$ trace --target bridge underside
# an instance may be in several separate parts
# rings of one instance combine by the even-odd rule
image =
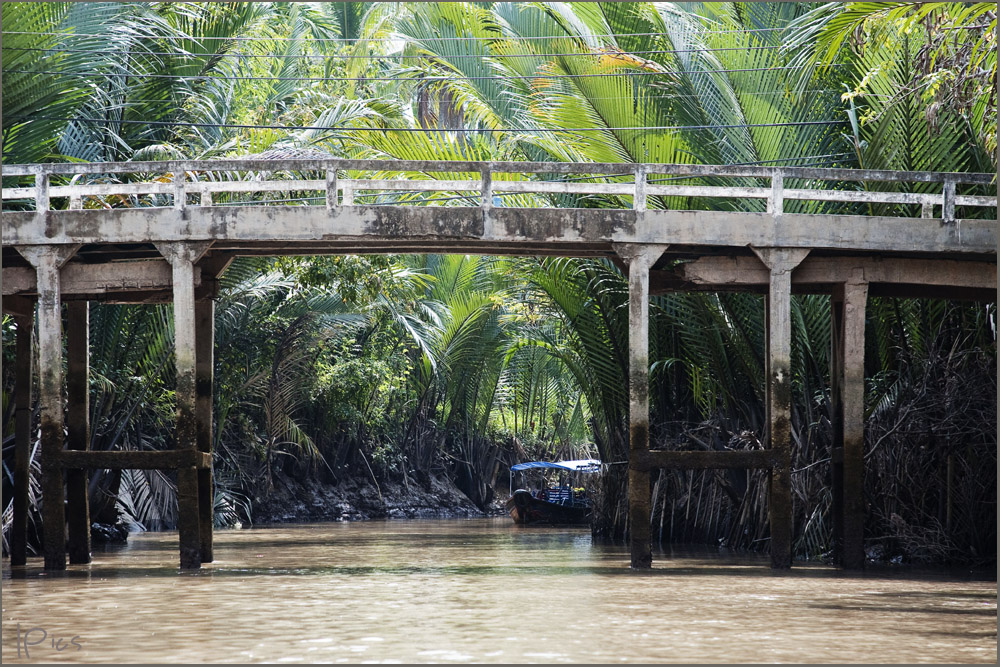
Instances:
[[[845,568],[863,567],[863,428],[865,308],[868,296],[923,296],[996,301],[995,221],[921,219],[691,211],[641,211],[562,209],[455,209],[404,207],[278,207],[245,209],[211,207],[97,211],[71,210],[4,214],[3,309],[17,317],[16,456],[12,564],[25,564],[33,323],[37,313],[41,419],[45,568],[65,569],[68,549],[70,563],[90,562],[87,468],[160,468],[177,470],[181,567],[195,567],[212,560],[212,432],[213,304],[220,276],[235,256],[391,253],[457,253],[501,255],[600,257],[616,262],[628,275],[630,299],[630,510],[632,566],[650,566],[650,471],[661,468],[757,468],[770,470],[769,501],[772,565],[785,569],[792,561],[790,306],[792,292],[832,295],[832,400],[834,408],[834,449],[831,458],[837,559]],[[766,321],[767,449],[755,451],[670,452],[650,450],[648,408],[648,294],[672,291],[748,291],[766,294]],[[117,303],[173,303],[176,335],[177,409],[176,449],[164,452],[89,452],[87,306],[89,300]],[[63,301],[67,302],[66,338],[68,403],[63,411]]]

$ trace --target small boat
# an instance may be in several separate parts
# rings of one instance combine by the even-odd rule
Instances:
[[[506,504],[509,514],[516,524],[586,524],[590,522],[591,510],[590,498],[584,489],[566,484],[539,489],[533,492],[523,488],[513,491]],[[593,459],[552,462],[537,461],[518,464],[511,466],[511,488],[513,488],[513,473],[533,469],[554,469],[564,472],[589,474],[600,472],[601,462]]]

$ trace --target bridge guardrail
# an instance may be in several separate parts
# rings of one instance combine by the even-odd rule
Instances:
[[[615,195],[632,198],[632,210],[645,210],[650,196],[669,196],[765,200],[767,213],[782,214],[786,200],[851,203],[920,205],[922,218],[935,218],[936,207],[940,207],[942,221],[954,221],[956,207],[997,208],[997,197],[958,193],[958,185],[980,186],[997,183],[994,173],[899,172],[882,170],[670,164],[406,161],[295,158],[291,159],[247,159],[98,163],[55,163],[2,166],[2,176],[34,176],[34,187],[3,188],[2,200],[33,199],[37,210],[50,210],[52,198],[69,198],[69,209],[82,209],[85,197],[168,195],[177,210],[189,206],[188,196],[197,196],[199,206],[213,206],[215,193],[280,192],[300,191],[321,193],[327,207],[353,206],[357,191],[382,192],[392,191],[449,193],[464,192],[484,208],[492,207],[496,196],[520,194]],[[941,193],[896,192],[799,187],[785,188],[785,181],[804,181],[808,184],[831,182],[878,183],[940,183]],[[72,183],[85,175],[138,174],[147,176],[145,181],[121,183]],[[742,184],[671,184],[666,181],[697,179],[767,179],[770,187]],[[341,171],[418,175],[422,178],[341,178]],[[323,173],[324,179],[274,179],[276,172]],[[578,175],[574,180],[524,179],[541,174]],[[52,176],[73,176],[69,185],[51,185]],[[454,178],[455,174],[471,174],[478,178]],[[239,174],[255,174],[248,180],[240,180]],[[430,178],[429,174],[445,174],[447,178]],[[610,177],[618,181],[599,182]]]

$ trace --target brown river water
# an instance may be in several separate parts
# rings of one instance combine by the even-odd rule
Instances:
[[[588,529],[514,526],[508,518],[311,524],[216,532],[216,561],[197,572],[178,572],[176,532],[133,535],[128,546],[95,553],[91,566],[74,566],[65,574],[43,574],[39,559],[14,572],[5,561],[2,585],[2,662],[294,662],[485,662],[508,663],[539,662],[995,662],[997,657],[997,581],[982,581],[966,575],[879,569],[851,575],[822,564],[798,564],[789,572],[772,572],[765,556],[726,555],[707,550],[680,550],[656,555],[652,572],[630,572],[626,547],[591,544]]]

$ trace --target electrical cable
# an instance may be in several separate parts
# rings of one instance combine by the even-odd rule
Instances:
[[[434,80],[473,80],[553,79],[602,78],[606,77],[671,76],[679,74],[714,74],[790,70],[802,70],[801,66],[782,66],[778,67],[722,69],[714,70],[678,70],[663,72],[648,72],[577,74],[552,74],[481,76],[434,75],[420,78],[412,77],[279,77],[194,75],[90,72],[62,72],[46,70],[7,70],[7,74],[19,73],[85,77],[97,76],[108,78],[148,78],[198,80],[243,80],[264,81],[337,82],[382,82],[401,81],[412,82]],[[839,67],[843,64],[834,64],[829,67]]]
[[[623,33],[576,35],[530,36],[513,36],[503,35],[484,37],[462,36],[444,37],[434,37],[419,39],[404,35],[369,38],[321,38],[311,37],[307,40],[290,37],[231,37],[205,36],[198,38],[176,37],[149,35],[132,35],[130,39],[153,39],[169,41],[177,40],[202,41],[225,41],[229,42],[248,41],[290,41],[295,40],[306,41],[351,43],[385,42],[395,39],[409,39],[413,41],[523,41],[567,39],[580,40],[601,37],[670,37],[666,33],[654,32],[640,32],[636,33]],[[113,34],[87,34],[49,31],[5,31],[5,34],[11,34],[106,39]],[[707,35],[726,34],[754,34],[760,32],[784,31],[788,28],[762,28],[727,30],[716,30],[706,29]]]
[[[92,55],[142,55],[187,57],[256,59],[280,58],[330,60],[361,59],[415,59],[441,57],[436,54],[407,55],[401,54],[373,54],[365,55],[343,54],[248,54],[234,53],[212,54],[195,54],[182,52],[138,51],[117,50],[111,51],[95,51],[86,49],[19,47],[6,48],[15,51],[67,53],[84,53]],[[455,54],[447,56],[446,60],[490,57],[503,58],[540,58],[586,56],[590,57],[647,54],[708,53],[727,51],[751,51],[780,49],[780,46],[758,46],[756,47],[725,47],[705,49],[690,49],[646,50],[613,52],[530,53]]]
[[[274,129],[285,130],[398,132],[417,133],[421,132],[438,133],[461,131],[471,133],[536,132],[650,131],[659,130],[725,129],[763,127],[782,127],[828,125],[843,125],[849,121],[804,121],[780,123],[674,126],[603,127],[583,128],[456,128],[452,129],[432,128],[371,128],[344,126],[299,126],[252,124],[207,123],[140,120],[116,120],[85,118],[67,118],[44,116],[33,116],[11,115],[3,118],[15,120],[45,120],[65,122],[80,122],[138,124],[156,126],[197,127],[216,127],[242,129]]]

